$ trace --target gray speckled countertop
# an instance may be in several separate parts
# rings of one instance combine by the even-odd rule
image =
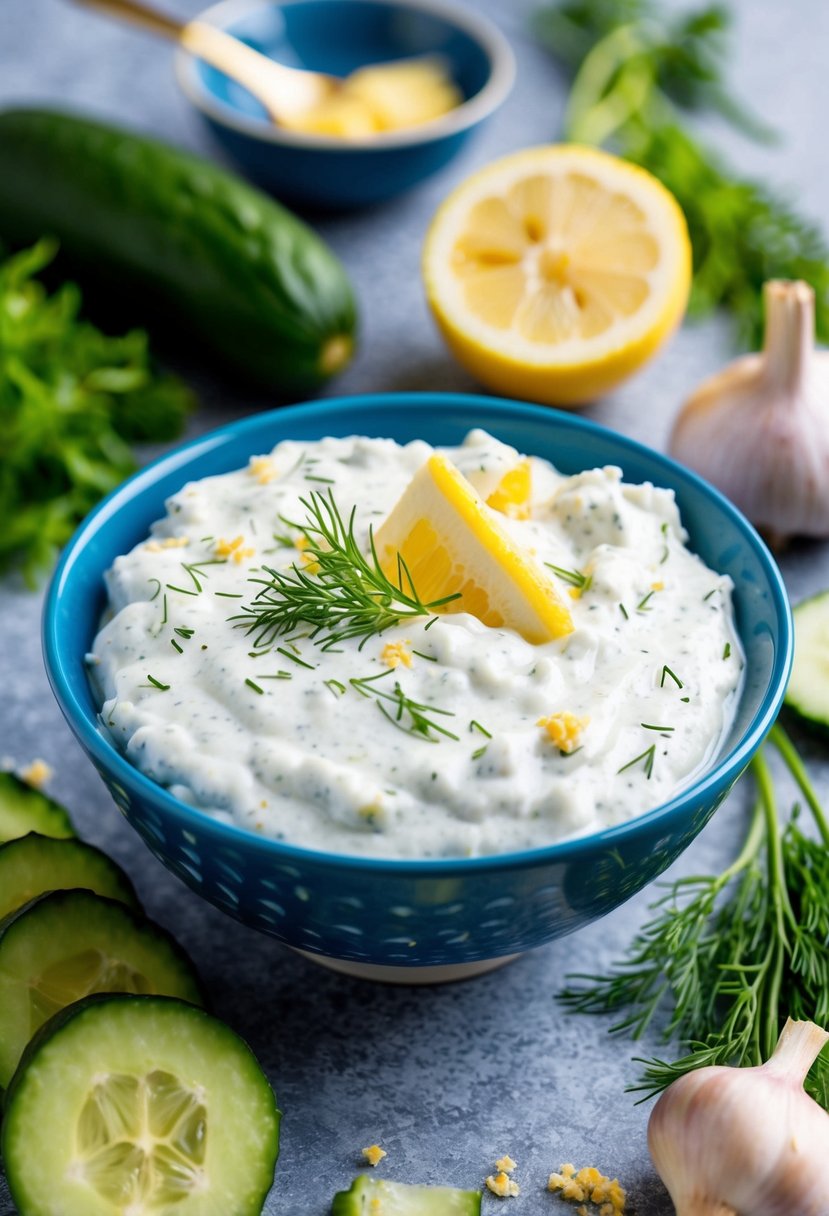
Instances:
[[[673,1208],[648,1159],[645,1136],[648,1111],[623,1090],[637,1075],[629,1043],[608,1037],[606,1021],[566,1018],[553,1000],[563,974],[575,965],[599,969],[616,956],[642,921],[649,890],[601,923],[522,958],[500,971],[464,984],[428,989],[381,987],[331,974],[225,917],[180,884],[150,855],[120,816],[66,726],[48,689],[39,652],[39,598],[7,581],[0,585],[0,752],[21,764],[41,755],[55,770],[54,790],[70,807],[83,835],[112,853],[128,869],[150,914],[174,931],[197,961],[218,1013],[247,1038],[269,1073],[285,1117],[276,1183],[265,1209],[269,1216],[324,1216],[333,1193],[360,1171],[360,1147],[379,1140],[389,1152],[381,1172],[398,1180],[480,1186],[496,1157],[508,1151],[519,1163],[520,1199],[500,1201],[486,1194],[483,1207],[536,1216],[573,1210],[545,1191],[547,1174],[565,1160],[598,1166],[623,1180],[637,1216],[668,1216]],[[527,33],[534,0],[479,0],[511,38],[519,60],[518,84],[510,100],[473,146],[439,176],[384,208],[319,224],[352,273],[363,311],[362,345],[355,362],[329,391],[339,394],[396,389],[475,389],[446,352],[427,316],[418,276],[419,248],[428,218],[445,193],[469,171],[514,147],[550,140],[559,130],[565,89],[555,69]],[[0,105],[37,101],[75,107],[210,153],[207,137],[173,82],[168,48],[58,0],[3,0],[0,4]],[[732,76],[737,90],[786,133],[786,143],[774,150],[757,148],[714,126],[710,132],[740,167],[791,192],[806,213],[825,220],[829,195],[825,126],[829,105],[825,52],[829,42],[829,8],[823,0],[732,0],[739,19]],[[651,367],[620,392],[584,413],[634,437],[663,447],[673,414],[694,383],[721,364],[730,352],[727,325],[715,322],[683,330]],[[746,813],[747,790],[739,787],[673,872],[707,871],[731,856]],[[801,545],[788,552],[782,565],[793,600],[829,583],[829,552],[819,545]],[[270,403],[247,395],[232,400],[201,376],[202,407],[194,433]],[[810,740],[799,739],[825,793],[829,795],[829,769]],[[0,1216],[14,1213],[0,1179]],[[182,16],[197,11],[198,0],[178,0]],[[639,1045],[641,1055],[659,1048],[655,1036]]]

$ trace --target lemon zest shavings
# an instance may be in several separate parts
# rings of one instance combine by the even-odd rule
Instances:
[[[568,711],[563,711],[538,719],[537,725],[543,728],[551,741],[562,752],[569,755],[581,745],[581,738],[584,731],[589,724],[590,720],[589,716],[579,717]]]
[[[365,1147],[361,1150],[361,1155],[372,1168],[377,1166],[381,1160],[387,1156],[387,1152],[377,1144],[373,1144]]]
[[[381,660],[389,667],[394,669],[402,665],[410,669],[414,663],[410,647],[411,643],[407,641],[390,642],[386,644],[381,653]]]

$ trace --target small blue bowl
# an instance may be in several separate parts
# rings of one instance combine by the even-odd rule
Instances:
[[[127,818],[163,863],[200,894],[236,918],[330,964],[363,975],[419,981],[464,976],[570,932],[610,912],[662,872],[700,831],[746,766],[775,719],[783,697],[792,659],[792,619],[778,568],[757,533],[727,500],[691,472],[637,443],[580,418],[531,405],[455,394],[391,394],[337,399],[287,408],[241,420],[173,451],[124,483],[87,518],[69,543],[53,578],[45,607],[44,642],[47,673],[65,716]],[[737,624],[747,658],[745,686],[729,736],[695,781],[667,803],[617,827],[542,848],[483,858],[436,860],[378,860],[309,851],[222,823],[176,799],[133,767],[98,729],[97,712],[84,663],[105,605],[103,575],[115,558],[146,537],[150,524],[164,514],[164,501],[187,481],[236,469],[286,437],[299,440],[359,433],[407,442],[420,436],[437,445],[455,445],[474,426],[482,426],[519,450],[544,456],[566,472],[608,464],[620,465],[627,480],[673,487],[693,548],[709,566],[733,578]]]
[[[426,54],[440,54],[464,95],[464,103],[440,118],[419,126],[359,140],[347,140],[283,130],[271,122],[261,104],[239,84],[181,50],[175,63],[179,84],[206,121],[215,137],[248,175],[281,199],[327,209],[346,209],[377,202],[402,192],[444,166],[475,130],[503,101],[511,89],[515,71],[514,58],[508,43],[493,24],[470,10],[450,7],[437,0],[225,0],[204,12],[199,18],[227,30],[272,58],[287,64],[344,76],[360,66]]]

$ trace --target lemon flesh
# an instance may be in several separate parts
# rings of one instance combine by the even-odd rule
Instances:
[[[691,251],[684,216],[672,195],[651,174],[608,154],[573,144],[529,149],[501,159],[465,181],[438,210],[425,240],[423,268],[427,297],[441,331],[458,360],[482,382],[510,396],[526,396],[546,403],[569,405],[586,402],[615,386],[650,358],[683,317],[691,282]]]
[[[435,453],[418,472],[374,537],[377,555],[385,574],[409,593],[412,584],[423,603],[430,603],[448,596],[457,596],[440,611],[469,613],[488,626],[512,628],[531,643],[539,644],[565,635],[573,630],[571,615],[554,586],[513,541],[471,485],[446,457]]]

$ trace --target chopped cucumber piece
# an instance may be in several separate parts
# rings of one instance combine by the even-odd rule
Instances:
[[[793,668],[784,703],[810,724],[824,731],[829,731],[829,590],[801,602],[793,610],[795,629],[795,647]]]
[[[180,1216],[258,1216],[272,1182],[279,1142],[279,1115],[269,1083],[248,1046],[224,1024],[194,1006],[173,999],[151,996],[108,996],[80,1001],[55,1016],[30,1045],[9,1089],[2,1131],[2,1152],[10,1190],[20,1216]]]
[[[332,1201],[331,1216],[479,1216],[481,1209],[481,1192],[442,1187],[403,1184],[363,1175],[354,1180],[349,1190],[337,1193]]]
[[[141,906],[132,884],[123,870],[100,850],[77,839],[58,839],[34,833],[29,834],[0,845],[0,920],[27,902],[47,891],[72,888],[84,888],[118,901],[140,913]]]
[[[0,1087],[7,1086],[27,1043],[43,1023],[62,1008],[92,993],[111,992],[170,995],[199,1004],[203,998],[193,963],[169,934],[151,921],[128,910],[123,904],[80,889],[47,893],[23,906],[0,925]]]
[[[32,831],[58,838],[72,837],[76,834],[66,809],[39,790],[25,783],[12,773],[0,771],[0,843],[22,836]]]

